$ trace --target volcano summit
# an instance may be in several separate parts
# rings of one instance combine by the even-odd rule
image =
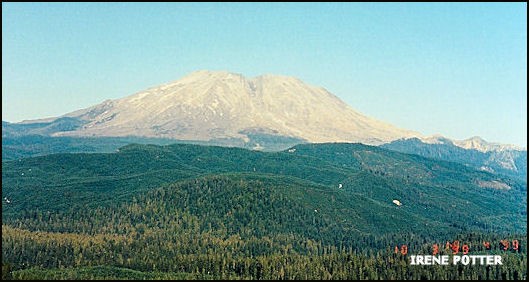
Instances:
[[[360,114],[338,98],[323,88],[309,85],[293,77],[273,75],[264,75],[252,78],[247,78],[239,74],[222,71],[196,71],[178,80],[148,89],[124,98],[106,101],[91,107],[66,114],[61,117],[37,121],[28,121],[24,123],[67,121],[71,126],[57,126],[50,135],[55,136],[134,136],[167,138],[183,140],[207,140],[227,138],[234,138],[248,141],[248,134],[262,134],[295,138],[309,142],[357,142],[376,145],[400,138],[419,136],[416,132],[397,128],[391,125]]]

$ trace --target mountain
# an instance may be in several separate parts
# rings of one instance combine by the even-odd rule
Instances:
[[[440,136],[433,136],[421,139],[417,138],[399,139],[379,146],[383,148],[405,153],[416,154],[421,156],[439,160],[450,161],[459,163],[481,170],[496,173],[506,174],[527,181],[527,150],[513,145],[508,145],[493,143],[489,143],[479,137],[475,137],[465,140],[453,140]]]
[[[270,75],[247,78],[241,75],[224,71],[196,71],[178,80],[148,89],[121,99],[109,100],[94,106],[69,113],[59,117],[25,121],[18,123],[2,122],[2,137],[9,139],[4,143],[21,145],[10,146],[2,159],[9,159],[60,152],[79,152],[78,146],[61,148],[55,144],[87,143],[82,138],[94,138],[107,137],[112,147],[101,141],[87,142],[93,144],[87,152],[107,152],[108,148],[115,149],[124,144],[123,140],[133,138],[139,143],[167,144],[165,140],[198,144],[227,146],[269,151],[279,151],[300,143],[346,142],[379,145],[402,139],[419,138],[424,144],[449,144],[465,149],[476,150],[486,154],[494,152],[489,162],[498,164],[508,170],[515,170],[513,151],[527,151],[515,146],[488,142],[476,136],[465,140],[453,140],[440,136],[423,136],[416,132],[398,128],[358,113],[338,98],[321,87],[308,85],[293,77]],[[61,137],[61,139],[49,139],[34,146],[27,141],[31,139],[45,140],[38,136]]]
[[[54,136],[135,136],[207,141],[218,139],[237,139],[248,143],[252,135],[293,138],[304,142],[359,142],[367,144],[379,144],[405,137],[420,136],[416,132],[397,128],[391,125],[363,115],[354,110],[338,98],[321,87],[312,86],[292,77],[273,75],[264,75],[252,78],[247,78],[241,75],[222,71],[196,71],[176,81],[151,88],[121,99],[109,100],[91,107],[66,114],[57,119],[49,119],[38,121],[26,121],[21,124],[54,124],[57,120],[70,119],[78,121],[67,127],[59,126],[41,130]]]
[[[420,138],[422,142],[430,144],[451,144],[459,147],[464,149],[475,150],[485,153],[495,151],[497,152],[502,151],[527,151],[526,149],[515,145],[508,144],[504,144],[489,142],[478,136],[476,136],[463,140],[452,140],[447,138],[440,135],[432,135],[434,136],[422,137]]]

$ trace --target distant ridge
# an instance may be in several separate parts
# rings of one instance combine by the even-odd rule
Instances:
[[[464,140],[453,140],[437,135],[429,137],[400,139],[381,145],[381,147],[392,150],[405,153],[416,154],[425,157],[441,160],[461,163],[483,171],[506,174],[520,179],[526,181],[527,177],[527,150],[517,146],[494,143],[490,143],[479,137],[474,137]]]

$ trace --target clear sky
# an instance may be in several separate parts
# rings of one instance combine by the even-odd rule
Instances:
[[[464,139],[478,135],[489,141],[527,146],[527,3],[257,3],[81,3],[2,3],[2,120],[14,122],[60,115],[110,99],[120,98],[150,87],[175,80],[195,70],[225,70],[251,77],[266,73],[294,76],[310,84],[324,87],[361,113],[403,128],[415,130],[427,135],[439,134],[456,139]]]

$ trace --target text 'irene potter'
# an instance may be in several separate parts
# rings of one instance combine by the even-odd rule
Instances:
[[[502,265],[502,257],[498,255],[469,255],[457,256],[441,255],[437,256],[429,255],[410,255],[410,265],[447,265],[451,264],[456,265],[460,264],[465,265]]]

